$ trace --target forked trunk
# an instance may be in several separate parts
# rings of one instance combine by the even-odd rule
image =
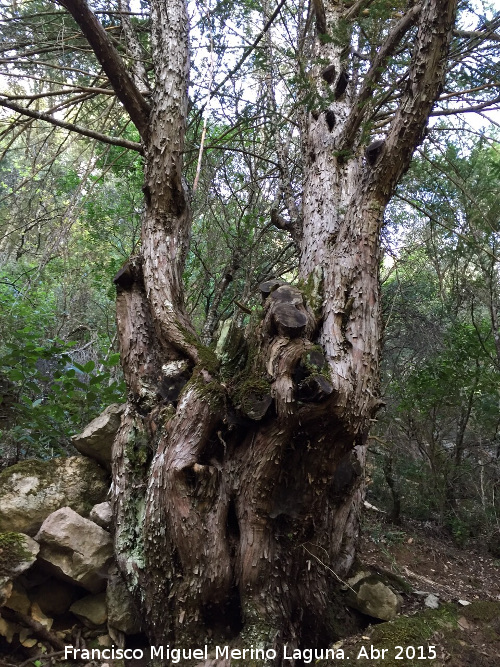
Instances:
[[[283,645],[325,647],[338,633],[339,585],[353,561],[358,527],[367,421],[339,404],[339,394],[323,351],[316,343],[319,322],[300,290],[280,283],[263,285],[264,313],[248,327],[249,338],[232,326],[218,347],[220,358],[198,345],[200,363],[193,368],[174,360],[163,365],[163,395],[130,404],[115,445],[115,494],[117,514],[116,541],[120,564],[145,611],[148,635],[156,645],[196,646],[229,644],[238,637],[240,646],[273,649],[281,656]],[[136,361],[146,370],[151,363],[153,346],[149,317],[142,317],[144,356]],[[138,264],[133,285],[119,290],[119,303],[128,302],[127,311],[142,291]]]
[[[379,239],[384,209],[420,138],[443,77],[443,64],[454,14],[453,1],[429,0],[411,10],[390,35],[368,83],[359,86],[347,76],[346,47],[324,39],[317,42],[317,57],[332,64],[328,71],[313,70],[319,83],[326,80],[332,91],[305,117],[301,128],[305,167],[302,226],[294,232],[300,246],[300,283],[295,287],[276,281],[261,285],[262,309],[255,311],[245,332],[226,322],[215,352],[201,345],[184,310],[181,276],[190,232],[190,209],[180,170],[186,114],[187,22],[182,0],[152,0],[153,45],[157,84],[147,129],[142,133],[146,166],[142,253],[116,276],[118,324],[123,367],[129,390],[128,406],[114,446],[115,543],[119,565],[143,613],[147,633],[152,644],[189,649],[215,645],[268,650],[266,661],[247,653],[244,664],[293,665],[301,662],[283,659],[282,646],[324,648],[341,633],[341,585],[354,559],[362,501],[366,444],[370,422],[380,405],[378,379],[380,339]],[[401,103],[383,141],[370,145],[359,130],[369,93],[398,38],[416,22],[415,49]],[[333,30],[343,9],[335,4],[317,1],[317,20],[322,32]],[[213,655],[199,665],[230,665],[224,655]]]

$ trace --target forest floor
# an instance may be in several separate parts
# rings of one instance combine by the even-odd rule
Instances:
[[[379,665],[386,667],[429,664],[433,667],[500,667],[500,560],[491,557],[481,543],[463,550],[454,544],[453,540],[430,525],[407,521],[400,527],[369,519],[365,523],[359,556],[362,563],[382,572],[391,573],[411,586],[411,591],[400,592],[403,601],[401,613],[394,621],[370,625],[361,633],[338,642],[335,647],[344,651],[347,660],[321,661],[317,664],[328,666],[341,665],[372,667]],[[438,607],[434,610],[425,605],[430,593],[437,598]]]
[[[313,664],[317,667],[404,667],[416,665],[434,667],[500,667],[500,561],[488,555],[485,546],[478,543],[475,547],[459,548],[450,537],[429,524],[406,521],[399,527],[373,518],[372,512],[365,520],[359,555],[360,562],[395,582],[402,600],[401,614],[389,622],[375,622],[365,627],[369,617],[357,616],[358,627],[364,627],[363,631],[338,641],[334,646],[336,652],[334,660],[304,660],[304,665]],[[0,648],[0,667],[20,665],[20,658],[4,646]],[[64,661],[58,657],[52,664],[62,667],[103,667],[103,663],[95,662]],[[126,667],[142,667],[142,660],[126,661]],[[108,661],[105,667],[123,667],[122,661]],[[435,596],[436,609],[426,606],[430,595]],[[23,665],[41,664],[36,662],[22,661]],[[236,661],[243,667],[245,661]],[[340,649],[346,658],[341,658]]]

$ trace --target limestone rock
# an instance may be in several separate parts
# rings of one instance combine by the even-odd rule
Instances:
[[[372,576],[372,572],[367,569],[361,569],[355,573],[352,577],[347,580],[348,587],[354,588],[357,583],[362,580]]]
[[[64,507],[51,514],[44,522],[39,531],[36,538],[40,545],[39,559],[49,568],[53,575],[64,580],[69,580],[82,586],[93,593],[97,593],[104,589],[107,570],[113,556],[113,549],[111,536],[97,524],[81,516],[68,507]]]
[[[9,579],[5,578],[6,579],[0,579],[0,607],[4,605],[11,596],[13,591],[13,581]]]
[[[15,635],[19,633],[24,629],[19,625],[6,620],[6,619],[0,617],[0,636],[3,636],[10,645]]]
[[[35,561],[40,548],[38,544],[31,538],[27,535],[21,533],[11,532],[0,533],[0,607],[11,596],[13,588],[12,585],[12,580],[20,574],[31,567]]]
[[[53,512],[62,507],[69,507],[87,517],[92,507],[105,499],[109,486],[107,473],[95,461],[77,456],[54,459],[47,461],[27,460],[10,467],[0,473],[0,531],[18,531],[33,536],[38,530],[45,519]]]
[[[106,593],[108,614],[108,626],[127,634],[138,634],[141,630],[141,626],[140,619],[136,611],[132,598],[119,574],[115,573],[110,577]]]
[[[22,633],[21,631],[19,638],[22,645],[23,646],[27,648],[32,648],[38,643],[37,639],[33,637],[29,637],[25,639],[21,639]]]
[[[101,626],[105,624],[107,619],[106,598],[106,593],[101,593],[96,595],[89,595],[82,598],[73,603],[70,608],[70,611],[82,621],[86,625],[93,628]]]
[[[113,517],[112,513],[112,509],[111,502],[107,501],[108,502],[99,503],[93,507],[90,513],[89,518],[97,524],[106,530],[109,530]]]
[[[439,607],[439,598],[435,595],[431,593],[425,598],[424,603],[428,608],[434,609],[438,609]]]
[[[113,641],[111,637],[107,634],[106,635],[102,635],[97,637],[97,642],[100,647],[107,648],[111,648],[113,644]]]
[[[90,422],[81,434],[73,436],[73,443],[77,450],[83,454],[96,460],[108,470],[111,470],[111,452],[114,439],[120,425],[122,412],[126,409],[124,404],[112,404],[105,409],[97,418]]]
[[[348,604],[363,613],[374,618],[386,621],[392,620],[399,613],[401,606],[401,600],[399,596],[395,594],[391,588],[381,581],[381,579],[375,575],[371,575],[356,582],[348,597]]]
[[[16,581],[12,586],[12,591],[4,605],[6,608],[28,615],[31,607],[31,602],[23,586]]]
[[[33,619],[34,620],[45,628],[45,629],[50,630],[53,623],[53,619],[44,614],[37,603],[35,601],[31,606],[30,614]]]

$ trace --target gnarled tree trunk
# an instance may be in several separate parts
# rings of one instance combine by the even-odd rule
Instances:
[[[63,0],[81,26],[141,134],[146,165],[141,256],[131,259],[116,277],[118,325],[123,368],[129,391],[128,406],[114,446],[113,475],[117,558],[122,571],[143,612],[147,633],[153,644],[188,647],[226,643],[278,650],[268,664],[282,665],[281,647],[325,646],[335,638],[340,584],[353,562],[362,500],[366,442],[370,423],[380,405],[378,379],[380,340],[379,239],[384,209],[421,136],[443,80],[444,66],[455,9],[454,0],[423,0],[395,24],[361,83],[348,70],[348,44],[321,38],[315,42],[315,57],[324,64],[310,70],[318,88],[318,108],[304,114],[301,128],[305,170],[301,222],[292,230],[300,249],[300,284],[295,287],[278,282],[262,284],[262,308],[245,331],[226,326],[215,353],[200,343],[183,306],[182,272],[190,231],[189,199],[182,178],[182,155],[187,108],[188,28],[183,0],[151,0],[156,84],[149,107],[122,65],[108,57],[114,47],[99,36],[84,1]],[[363,124],[380,74],[406,31],[415,28],[413,53],[398,108],[383,138],[371,144]],[[332,33],[351,11],[333,1],[315,2],[318,33]]]

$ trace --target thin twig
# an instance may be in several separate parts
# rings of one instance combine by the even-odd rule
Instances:
[[[327,565],[322,561],[316,555],[311,552],[303,544],[301,545],[306,552],[314,558],[330,572],[334,575],[339,582],[351,590],[355,595],[356,592],[350,585],[339,577],[332,568]],[[327,553],[325,549],[318,545],[313,545],[323,549]]]
[[[112,137],[103,134],[75,124],[59,120],[53,117],[48,114],[29,109],[5,99],[0,99],[0,106],[11,110],[28,117],[45,121],[53,125],[105,143],[130,149],[142,153],[142,147],[140,143],[130,141],[116,137]]]
[[[215,87],[211,94],[212,98],[225,84],[240,68],[245,61],[255,49],[280,12],[286,1],[287,0],[282,0],[262,30],[254,41],[251,46],[247,48],[239,61],[227,75],[220,84]]]
[[[209,20],[209,32],[210,48],[209,52],[210,56],[210,73],[208,89],[208,98],[203,111],[203,126],[201,139],[200,143],[198,159],[195,177],[192,190],[194,195],[197,189],[201,169],[201,165],[206,135],[208,114],[212,97],[211,90],[214,78],[213,41],[213,37],[210,25],[210,5],[208,0],[208,8],[207,13]]]

